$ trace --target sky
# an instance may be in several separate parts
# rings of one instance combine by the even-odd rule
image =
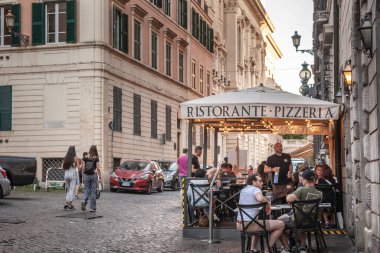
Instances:
[[[314,59],[313,56],[307,53],[296,52],[295,48],[290,37],[298,30],[298,34],[302,36],[300,45],[298,49],[312,49],[313,15],[313,0],[261,0],[275,28],[274,34],[272,34],[283,55],[281,59],[276,61],[275,65],[276,69],[276,82],[281,86],[283,90],[299,95],[299,88],[301,85],[301,80],[299,77],[299,73],[302,68],[301,64],[305,61],[309,64],[312,64]],[[313,83],[313,79],[312,77],[308,83]]]

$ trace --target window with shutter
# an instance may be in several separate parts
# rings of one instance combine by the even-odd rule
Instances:
[[[151,64],[152,68],[157,69],[157,34],[154,32],[152,32],[151,39]]]
[[[170,106],[166,106],[166,139],[167,141],[171,141],[171,108]]]
[[[192,141],[193,145],[194,145],[198,144],[196,142],[196,127],[194,124],[192,127]]]
[[[183,51],[179,51],[179,57],[178,62],[179,68],[178,70],[179,82],[182,82],[183,84],[184,78],[184,55]]]
[[[121,89],[117,87],[113,87],[113,113],[114,131],[122,131],[122,91]]]
[[[128,53],[128,15],[122,13],[119,9],[114,6],[113,11],[113,47],[126,53]]]
[[[177,7],[178,23],[181,26],[186,29],[187,27],[187,0],[179,0],[178,3]]]
[[[165,14],[169,16],[171,16],[171,0],[164,0],[165,6]]]
[[[171,76],[171,63],[172,47],[170,43],[166,43],[166,75]]]
[[[157,116],[157,101],[153,100],[151,100],[151,138],[157,139],[157,121],[158,123]]]
[[[135,135],[141,135],[141,96],[137,94],[134,94],[133,97],[133,112],[134,110],[133,133]]]
[[[12,129],[12,86],[0,86],[0,131],[11,131]]]
[[[135,21],[134,24],[134,58],[137,60],[141,60],[141,24],[139,22]]]
[[[38,45],[45,44],[45,8],[44,3],[32,3],[32,45]]]
[[[68,0],[66,1],[60,1],[41,3],[32,3],[32,45],[39,45],[47,43],[76,43],[76,20],[77,12],[76,8],[77,2],[76,0]]]
[[[45,7],[45,11],[46,15],[45,18],[46,22],[45,26],[46,30],[46,35],[45,39],[46,43],[59,43],[66,42],[66,36],[67,26],[66,19],[67,15],[66,10],[66,2],[60,2],[58,3],[46,3]]]
[[[163,7],[162,6],[162,0],[150,0],[150,2],[151,2],[159,8]]]
[[[202,95],[204,92],[204,73],[203,66],[200,66],[199,77],[199,90]]]

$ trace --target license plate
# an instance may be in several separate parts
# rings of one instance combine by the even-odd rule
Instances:
[[[129,182],[122,182],[122,186],[126,186],[127,187],[131,186],[131,183]]]

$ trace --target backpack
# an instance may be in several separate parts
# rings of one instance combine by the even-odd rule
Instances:
[[[84,174],[89,175],[93,175],[95,174],[96,164],[97,160],[96,159],[92,159],[88,158],[84,160],[85,164],[84,169]]]

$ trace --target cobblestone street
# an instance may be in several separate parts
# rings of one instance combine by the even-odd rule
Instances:
[[[190,239],[182,238],[180,193],[168,191],[147,195],[136,193],[115,193],[103,192],[97,204],[97,215],[103,215],[101,218],[91,219],[56,217],[70,213],[81,213],[79,199],[74,204],[77,210],[70,212],[63,210],[64,192],[23,192],[15,190],[9,197],[0,200],[0,220],[26,221],[24,223],[16,224],[0,223],[0,252],[145,252],[239,252],[239,241],[222,242],[221,244],[210,245],[197,239]]]
[[[74,203],[76,211],[63,211],[64,192],[25,192],[16,190],[8,197],[0,200],[0,252],[12,253],[28,252],[123,252],[144,253],[157,252],[236,253],[240,252],[240,240],[223,241],[218,244],[210,244],[206,241],[198,239],[183,238],[181,224],[182,215],[179,192],[166,191],[149,195],[134,193],[115,193],[103,192],[97,203],[97,215],[103,217],[92,219],[83,218],[93,216],[88,210],[84,213],[80,210],[80,201],[78,200]],[[342,252],[347,253],[356,251],[347,235],[327,235],[326,239],[328,248],[325,252],[332,253]],[[63,215],[78,215],[83,217],[81,218],[56,217]],[[13,221],[22,223],[17,224],[7,223]]]

